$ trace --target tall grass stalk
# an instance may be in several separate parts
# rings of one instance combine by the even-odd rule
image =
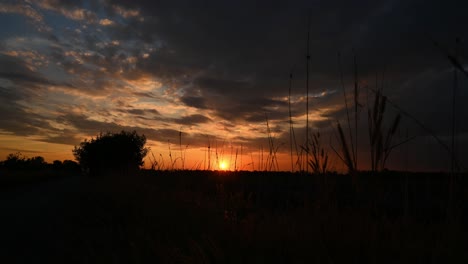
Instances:
[[[392,150],[396,145],[392,145],[392,139],[395,135],[401,119],[401,115],[399,114],[396,116],[390,128],[387,132],[385,137],[384,134],[383,127],[384,115],[386,107],[387,97],[381,94],[380,90],[377,90],[375,97],[373,108],[368,107],[368,126],[370,143],[371,161],[371,170],[374,171],[385,168],[385,164]]]
[[[266,168],[269,170],[271,170],[271,166],[269,165],[273,162],[271,160],[273,151],[272,146],[272,141],[270,131],[269,122],[267,114],[265,113],[266,122],[267,130],[267,134],[269,150],[266,162]]]
[[[451,149],[452,153],[451,158],[450,177],[449,188],[449,198],[448,211],[447,213],[449,221],[451,221],[453,216],[454,199],[455,193],[454,195],[455,181],[455,168],[456,152],[455,148],[456,132],[456,98],[458,82],[457,71],[459,70],[454,65],[453,76],[453,80],[452,103],[452,111],[451,144]],[[456,38],[455,47],[454,57],[454,61],[457,61],[458,53],[459,40],[460,39]]]
[[[207,149],[208,147],[208,170],[211,170],[211,143],[209,139],[208,145]]]
[[[240,167],[242,171],[243,165],[243,159],[242,161],[243,153],[243,144],[241,143],[240,158]]]
[[[447,58],[453,66],[467,77],[468,77],[468,72],[463,66],[463,64],[458,57],[459,54],[453,55],[445,48],[441,46],[438,42],[433,39],[429,37],[429,38],[432,42]],[[458,42],[460,42],[459,38],[457,38]]]
[[[267,129],[267,133],[269,145],[269,154],[267,158],[267,162],[266,167],[269,171],[280,169],[279,168],[276,156],[279,146],[275,146],[274,139],[271,133],[270,127],[269,126],[269,122],[267,114],[265,113]]]
[[[347,119],[347,124],[349,135],[349,140],[351,148],[351,152],[353,156],[352,160],[354,161],[356,160],[354,148],[354,144],[353,141],[354,141],[352,133],[350,117],[349,112],[348,102],[345,88],[344,84],[343,75],[342,64],[341,59],[341,55],[342,54],[338,53],[338,60],[340,75],[340,82],[342,87],[346,113]],[[352,165],[355,167],[356,165],[357,164]]]
[[[454,54],[451,54],[448,49],[444,48],[437,42],[433,39],[429,37],[432,42],[447,58],[450,62],[454,68],[453,84],[452,101],[452,126],[451,145],[450,149],[446,146],[437,138],[436,138],[439,144],[443,145],[445,149],[449,152],[451,159],[450,172],[449,195],[449,203],[447,208],[447,212],[448,220],[451,221],[452,212],[451,210],[453,205],[455,182],[454,184],[456,174],[455,171],[460,169],[457,158],[455,149],[456,133],[456,126],[455,128],[456,120],[456,96],[458,81],[457,71],[459,71],[467,77],[468,77],[468,72],[463,66],[462,62],[460,61],[458,48],[459,50],[460,39],[456,37],[455,45],[455,49]]]
[[[309,92],[309,72],[310,54],[309,50],[310,42],[310,10],[309,12],[307,26],[307,37],[306,58],[306,141],[305,145],[308,146],[309,144]],[[308,157],[308,151],[306,154],[306,163],[309,158]],[[306,164],[306,173],[308,173],[308,167]]]
[[[304,152],[302,148],[300,148],[299,152],[298,152],[296,161],[296,165],[298,168],[298,170],[302,172],[303,170],[303,156]]]
[[[229,166],[229,170],[231,170],[232,164],[232,159],[233,151],[232,140],[230,143],[230,153]]]
[[[159,157],[160,155],[160,160],[161,168],[162,170],[166,170],[167,168],[166,169],[164,158],[162,154],[160,152]]]
[[[252,170],[255,170],[254,161],[253,157],[253,153],[251,151],[250,154],[251,160]]]
[[[343,162],[347,168],[348,172],[354,176],[357,169],[358,151],[358,129],[359,105],[359,97],[358,76],[356,56],[355,53],[353,57],[354,73],[354,90],[353,94],[354,104],[354,117],[355,121],[354,128],[354,138],[353,136],[349,111],[346,92],[343,79],[343,73],[341,63],[341,56],[338,52],[338,63],[340,74],[340,80],[343,92],[345,107],[347,118],[347,124],[349,135],[349,139],[346,138],[345,134],[341,125],[339,121],[337,122],[338,140],[341,147],[341,154],[331,145],[332,149],[336,154]]]
[[[423,130],[429,135],[446,151],[449,156],[453,155],[452,154],[450,147],[443,142],[436,134],[419,120],[411,114],[392,101],[388,98],[387,97],[386,102],[387,103],[397,110],[401,115],[406,117],[413,121],[413,122]],[[369,87],[365,87],[374,94],[378,93],[376,92],[378,91]],[[459,168],[458,162],[457,158],[454,162],[455,162],[455,168]],[[408,141],[413,139],[416,137],[412,137]],[[400,144],[397,145],[401,145],[401,142]]]
[[[354,93],[355,123],[355,136],[354,153],[353,157],[354,163],[354,167],[357,171],[358,165],[357,163],[358,159],[358,108],[359,104],[358,100],[359,96],[358,83],[358,72],[356,58],[356,54],[354,54]]]
[[[289,115],[290,135],[290,149],[291,167],[291,171],[294,172],[295,165],[294,164],[293,145],[294,145],[296,156],[298,156],[298,152],[296,139],[295,134],[292,117],[291,102],[291,97],[292,83],[293,77],[292,73],[290,73],[289,80],[289,90],[288,101]]]
[[[452,121],[451,148],[452,152],[451,161],[451,172],[452,176],[454,174],[456,154],[455,146],[456,136],[456,102],[457,90],[458,82],[457,71],[458,71],[456,67],[454,67],[453,74],[453,81],[452,102]],[[458,38],[456,39],[455,48],[454,59],[457,60],[458,52],[459,40]]]
[[[314,174],[325,174],[328,169],[328,154],[324,147],[321,144],[320,134],[319,131],[312,133],[311,138],[309,141],[311,146],[307,147],[302,146],[302,148],[310,154],[311,158],[308,162],[308,165],[311,169]]]
[[[153,153],[151,152],[153,151],[150,151],[153,157],[153,159],[150,157],[148,157],[150,161],[151,165],[150,169],[152,170],[156,170],[157,164],[156,158],[155,160]]]
[[[237,162],[238,152],[238,148],[236,148],[235,158],[234,169],[236,172],[237,170]]]
[[[401,119],[401,115],[397,113],[397,115],[392,123],[389,130],[388,130],[386,138],[384,142],[384,150],[383,148],[384,155],[382,161],[381,168],[385,170],[385,165],[388,158],[392,150],[396,147],[404,143],[401,142],[395,145],[392,145],[392,140],[395,135],[400,123]]]
[[[409,174],[408,167],[408,147],[406,144],[405,151],[405,158],[404,156],[405,164],[405,173],[404,192],[404,216],[407,217],[409,216],[409,183],[408,178]],[[406,132],[405,137],[407,141],[409,137],[408,129],[406,129]]]
[[[346,166],[349,173],[353,174],[355,170],[354,164],[350,150],[342,128],[339,122],[337,122],[337,128],[339,136],[339,141],[341,145],[341,152],[342,154],[340,156],[339,152],[332,148],[337,156],[341,159]]]
[[[216,168],[214,169],[218,169],[220,165],[218,151],[218,143],[216,139],[215,142],[215,158],[216,160],[215,159]]]
[[[263,157],[263,145],[260,146],[259,159],[259,171],[262,171],[264,166],[263,165],[264,160]]]
[[[179,133],[179,147],[181,160],[181,164],[182,165],[181,167],[183,171],[184,169],[184,160],[183,156],[182,143],[182,132],[180,128]]]
[[[170,156],[171,166],[171,170],[174,170],[174,163],[175,163],[172,157],[171,147],[170,142],[170,140],[168,140],[169,158]]]
[[[163,170],[164,168],[164,160],[161,154],[160,153],[160,158],[161,159],[157,160],[152,151],[150,151],[151,155],[149,158],[151,162],[151,170]]]
[[[291,103],[291,95],[292,77],[292,72],[289,77],[289,84],[288,103],[289,116],[290,132],[290,150],[291,168],[291,172],[295,171],[294,170],[293,155],[293,145],[292,147],[293,141],[293,135],[292,122]]]

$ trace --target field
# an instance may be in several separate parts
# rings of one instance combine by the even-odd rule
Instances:
[[[380,174],[359,173],[354,182],[349,175],[331,174],[317,176],[287,173],[259,172],[159,171],[143,171],[132,177],[107,176],[97,179],[70,177],[2,194],[5,216],[2,220],[2,259],[14,259],[12,263],[51,262],[76,263],[314,263],[468,263],[468,232],[466,224],[468,217],[468,195],[462,192],[467,185],[466,176],[458,178],[451,218],[447,217],[448,191],[448,174],[434,174],[384,172]]]

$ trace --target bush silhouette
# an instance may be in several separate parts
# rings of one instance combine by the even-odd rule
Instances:
[[[5,161],[3,161],[3,165],[5,168],[12,169],[17,169],[24,168],[27,162],[27,160],[20,152],[16,152],[18,153],[10,154],[7,156]]]
[[[2,166],[7,169],[14,170],[39,170],[44,169],[47,167],[47,163],[45,162],[44,158],[40,156],[36,156],[31,158],[28,158],[19,152],[16,153],[10,153],[2,163]]]
[[[101,134],[96,137],[91,139],[90,141],[86,140],[80,143],[79,147],[75,146],[73,153],[76,159],[79,163],[84,173],[90,176],[95,177],[102,176],[108,174],[115,174],[124,175],[137,171],[143,164],[143,160],[149,149],[145,148],[146,138],[144,135],[138,135],[136,131],[130,132],[122,131],[119,133],[111,133]]]
[[[80,167],[79,164],[74,161],[70,160],[64,160],[61,165],[61,169],[67,171],[78,172],[80,171]]]

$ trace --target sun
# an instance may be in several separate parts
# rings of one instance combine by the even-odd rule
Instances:
[[[226,162],[221,162],[219,165],[220,169],[223,170],[227,170],[228,166],[227,166]]]

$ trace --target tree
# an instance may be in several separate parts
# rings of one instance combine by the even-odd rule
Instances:
[[[79,163],[84,173],[94,177],[101,176],[104,174],[127,174],[137,170],[144,164],[143,160],[149,149],[145,148],[146,138],[144,135],[138,135],[136,131],[130,132],[122,131],[119,133],[113,133],[109,132],[99,135],[95,138],[81,142],[79,146],[73,149],[73,153],[76,159]]]
[[[58,160],[54,160],[52,164],[53,169],[57,170],[61,169],[63,165],[62,162],[63,161]]]
[[[19,152],[15,153],[12,153],[7,156],[5,162],[4,160],[3,165],[5,168],[12,169],[17,169],[24,168],[26,163],[26,157],[22,154]]]
[[[27,164],[26,164],[28,168],[33,169],[41,169],[45,167],[47,163],[46,163],[44,158],[40,156],[37,156],[27,159]]]
[[[75,172],[79,172],[80,170],[80,166],[77,162],[70,160],[64,160],[61,165],[62,165],[63,170],[68,171]]]

